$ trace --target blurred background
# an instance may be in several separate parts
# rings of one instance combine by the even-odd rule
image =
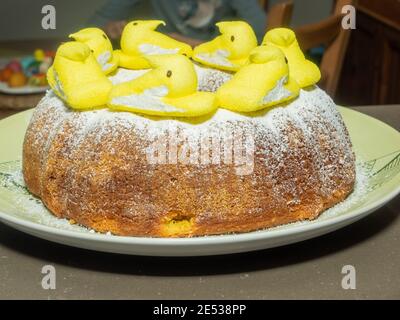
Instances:
[[[0,21],[0,41],[9,40],[15,40],[40,39],[52,37],[55,38],[61,38],[85,26],[94,14],[96,10],[100,9],[108,0],[33,0],[1,0],[0,5],[0,11],[6,14]],[[329,16],[332,6],[333,0],[293,0],[294,7],[292,17],[291,25],[297,26],[318,21]],[[40,22],[43,16],[40,9],[47,4],[55,5],[57,12],[57,26],[56,30],[42,30]],[[139,1],[132,16],[147,18],[151,16],[152,9],[150,0]],[[277,3],[285,1],[273,0],[259,2],[262,4],[268,2],[268,6],[272,6]]]
[[[61,41],[66,41],[68,35],[84,27],[97,25],[104,28],[118,47],[118,33],[122,28],[125,21],[131,19],[160,17],[168,20],[169,29],[162,30],[176,38],[194,45],[214,36],[216,31],[206,25],[215,22],[206,15],[210,9],[215,19],[243,19],[252,24],[258,34],[263,35],[267,29],[280,26],[289,26],[295,29],[301,46],[310,59],[319,64],[322,72],[322,78],[319,85],[329,92],[338,104],[349,106],[391,104],[400,104],[400,1],[396,0],[249,0],[242,1],[204,0],[160,0],[156,1],[124,0],[1,0],[0,5],[0,69],[4,69],[12,60],[25,57],[27,65],[36,59],[37,65],[43,64],[43,59],[50,58]],[[44,93],[7,91],[7,81],[0,72],[0,108],[18,110],[34,106]],[[342,28],[342,7],[349,4],[356,8],[356,29],[346,30]],[[56,8],[56,29],[43,30],[41,23],[43,18],[42,7],[50,4]],[[15,76],[15,84],[23,83],[31,85],[43,84],[40,74],[27,74],[25,81]],[[180,19],[186,19],[184,28],[180,23]],[[40,71],[46,70],[44,65]]]

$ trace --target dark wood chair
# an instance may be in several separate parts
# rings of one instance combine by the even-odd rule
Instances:
[[[267,14],[267,30],[268,30],[279,27],[286,27],[290,26],[293,10],[293,2],[291,1],[287,1],[285,2],[277,3],[269,8]]]
[[[260,6],[263,8],[267,15],[267,24],[266,28],[269,30],[278,27],[285,27],[289,26],[291,21],[293,9],[293,1],[287,1],[278,3],[270,7],[268,0],[259,0]]]
[[[337,89],[344,58],[348,44],[350,33],[350,29],[346,29],[342,28],[342,19],[345,15],[341,13],[344,5],[355,5],[356,0],[337,0],[333,12],[331,16],[324,20],[317,23],[301,26],[295,29],[296,35],[299,43],[304,52],[312,48],[324,45],[325,49],[320,66],[322,77],[319,84],[332,96],[334,97]]]

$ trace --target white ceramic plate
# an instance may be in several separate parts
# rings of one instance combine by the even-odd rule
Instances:
[[[70,224],[66,221],[55,218],[46,209],[39,200],[30,195],[24,186],[20,170],[21,148],[24,135],[32,110],[25,111],[0,122],[0,220],[11,227],[38,237],[67,245],[99,251],[128,254],[156,256],[193,256],[226,254],[270,248],[306,240],[338,229],[362,218],[385,204],[400,192],[400,134],[396,130],[377,120],[349,109],[339,108],[349,130],[358,162],[358,169],[355,190],[345,201],[324,213],[317,219],[313,221],[290,224],[271,229],[241,234],[186,238],[153,238],[127,237],[99,234],[82,227]]]
[[[49,88],[49,86],[31,86],[13,87],[9,87],[7,83],[5,82],[1,82],[0,80],[0,91],[1,93],[22,95],[29,94],[42,93],[46,92]]]

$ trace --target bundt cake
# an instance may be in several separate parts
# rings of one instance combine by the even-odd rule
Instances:
[[[198,114],[198,107],[182,111],[196,116],[178,117],[154,113],[164,109],[164,104],[160,102],[155,110],[147,93],[126,98],[141,100],[134,108],[146,106],[145,112],[120,111],[112,100],[110,108],[91,105],[83,111],[80,102],[103,98],[99,95],[81,100],[74,97],[74,103],[80,107],[72,108],[70,102],[70,82],[63,83],[63,69],[58,67],[56,59],[52,76],[52,87],[36,108],[27,130],[23,147],[23,174],[28,189],[41,200],[54,215],[100,232],[110,232],[117,235],[160,237],[182,237],[247,232],[298,221],[315,219],[322,212],[343,200],[352,192],[355,179],[355,159],[347,130],[334,102],[326,93],[313,84],[290,92],[298,96],[287,101],[276,96],[285,94],[284,79],[278,82],[273,95],[277,100],[277,104],[261,110],[259,104],[253,111],[246,113],[231,108],[223,108],[223,102],[210,102],[210,106],[219,105],[215,110],[206,114]],[[198,78],[197,87],[186,94],[196,100],[200,93],[211,94],[241,73],[214,69],[196,62],[193,68]],[[131,82],[132,93],[137,87],[136,79],[142,79],[149,71],[120,69],[107,77],[113,87]],[[160,92],[150,91],[159,97]]]

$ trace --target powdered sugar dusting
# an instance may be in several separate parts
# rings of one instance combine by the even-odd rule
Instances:
[[[176,54],[179,52],[179,48],[176,48],[168,49],[152,44],[143,44],[139,45],[139,51],[144,55],[155,55],[172,54]]]
[[[251,135],[260,147],[259,151],[273,156],[266,159],[273,159],[273,163],[267,163],[271,167],[278,171],[286,166],[285,160],[288,153],[304,152],[304,147],[313,160],[314,167],[318,169],[319,178],[324,182],[321,187],[321,191],[324,195],[332,192],[331,188],[337,186],[338,173],[343,172],[337,164],[344,165],[353,163],[353,155],[349,139],[341,117],[334,103],[324,91],[318,88],[309,90],[301,90],[299,97],[291,102],[250,114],[242,114],[219,108],[216,113],[211,117],[183,120],[174,118],[148,117],[126,112],[115,112],[105,109],[80,112],[73,112],[57,97],[50,91],[40,103],[33,116],[35,122],[38,117],[51,117],[52,121],[45,121],[46,125],[34,136],[38,140],[46,140],[45,154],[52,141],[53,137],[61,133],[67,123],[74,125],[74,138],[66,150],[78,148],[81,142],[85,140],[88,132],[95,136],[95,141],[101,141],[103,136],[111,136],[123,128],[133,132],[144,141],[152,141],[172,128],[181,132],[184,137],[192,137],[187,143],[197,143],[202,136],[212,134],[222,136],[228,134],[238,128],[246,135]],[[288,127],[292,127],[296,133],[294,136],[287,134]],[[349,177],[343,177],[344,181],[348,181]],[[302,137],[304,141],[300,141],[298,137]],[[301,148],[295,148],[297,143]],[[320,150],[322,144],[325,150]],[[291,188],[288,184],[285,188]]]
[[[196,72],[198,80],[198,91],[214,92],[224,83],[232,78],[232,73],[219,70],[202,66],[194,62],[195,73]],[[141,76],[152,69],[133,70],[121,68],[118,68],[115,74],[112,74],[109,78],[114,85],[133,80]]]
[[[78,225],[72,224],[66,219],[60,219],[52,215],[40,200],[27,193],[7,190],[9,193],[8,198],[15,209],[15,214],[27,220],[58,229],[75,231],[93,234],[98,234],[94,230]],[[366,169],[362,164],[362,160],[358,159],[356,170],[357,173],[353,192],[345,200],[324,212],[318,219],[311,221],[305,221],[288,224],[268,229],[269,230],[290,229],[290,228],[306,224],[310,224],[329,219],[345,214],[350,210],[362,205],[371,189],[369,182],[369,176]],[[23,175],[19,164],[11,174],[9,179],[12,183],[24,186]],[[255,232],[261,232],[261,230]],[[1,185],[0,187],[5,187]]]
[[[148,89],[144,91],[140,94],[132,94],[125,96],[116,97],[111,100],[111,104],[114,105],[130,106],[144,110],[160,111],[167,112],[182,112],[182,110],[171,105],[166,104],[162,101],[162,97],[166,96],[168,93],[168,88],[165,86],[161,86]]]
[[[133,80],[141,76],[149,71],[150,69],[133,70],[121,68],[118,68],[115,74],[114,74],[108,77],[114,86],[115,85]]]
[[[212,68],[208,68],[195,63],[194,66],[197,74],[198,80],[198,91],[213,92],[217,91],[218,88],[224,83],[232,78],[233,74],[231,73]]]
[[[290,148],[289,142],[284,133],[289,123],[302,132],[304,137],[310,141],[326,137],[331,131],[335,132],[336,141],[327,142],[332,145],[340,145],[345,152],[343,162],[347,161],[353,157],[346,131],[339,113],[334,103],[324,91],[316,87],[310,90],[301,90],[299,97],[290,102],[250,114],[243,114],[220,108],[210,117],[191,119],[186,120],[175,118],[150,117],[128,112],[116,112],[105,109],[76,112],[72,111],[50,90],[34,111],[32,122],[37,122],[38,118],[45,116],[51,118],[36,136],[37,140],[42,140],[45,136],[47,144],[51,143],[52,137],[67,119],[72,119],[79,131],[75,133],[78,142],[88,131],[97,132],[98,138],[102,135],[109,134],[122,127],[133,129],[136,133],[144,138],[150,138],[171,128],[178,128],[191,136],[211,131],[216,128],[223,131],[230,124],[239,124],[248,129],[250,134],[255,134],[269,144],[279,145],[278,151],[283,153]],[[326,153],[314,151],[316,156]]]
[[[284,86],[287,81],[287,77],[285,76],[278,80],[274,88],[267,93],[263,98],[261,102],[261,106],[262,105],[268,104],[275,101],[281,101],[291,96],[291,92],[284,87],[286,86]]]
[[[231,61],[228,60],[229,55],[230,57],[230,52],[226,50],[220,49],[219,49],[212,53],[200,53],[196,55],[196,58],[207,63],[209,63],[220,66],[232,67],[234,66]]]
[[[369,180],[370,178],[365,167],[362,164],[362,160],[358,159],[356,166],[356,177],[353,192],[343,201],[328,209],[321,214],[317,219],[309,221],[303,221],[282,225],[275,227],[267,229],[272,230],[288,229],[292,227],[295,227],[308,224],[314,224],[325,220],[332,219],[339,216],[346,214],[350,210],[354,209],[362,205],[366,199],[367,195],[372,189],[372,187]],[[261,230],[256,232],[263,231]]]
[[[283,209],[289,214],[298,210],[315,215],[345,196],[351,189],[354,179],[354,156],[346,129],[335,104],[325,92],[317,87],[306,90],[301,90],[297,98],[289,102],[249,114],[243,114],[220,108],[213,114],[202,117],[185,119],[149,116],[126,112],[115,112],[106,108],[97,110],[74,111],[50,91],[43,99],[35,110],[27,135],[29,144],[37,150],[33,157],[39,160],[42,170],[33,167],[30,172],[45,173],[42,179],[38,179],[42,189],[49,186],[53,173],[58,170],[60,180],[54,180],[54,189],[51,195],[67,215],[72,212],[115,214],[133,218],[154,216],[174,210],[174,202],[168,203],[158,194],[157,185],[162,182],[162,191],[175,196],[180,190],[173,189],[178,185],[169,176],[170,172],[146,161],[146,148],[168,132],[179,132],[179,136],[184,137],[179,147],[195,150],[203,139],[215,137],[220,140],[229,135],[235,140],[235,132],[252,139],[243,139],[243,150],[254,150],[254,170],[244,177],[232,177],[234,166],[223,162],[210,165],[203,163],[170,166],[180,181],[190,181],[183,197],[192,197],[183,211],[197,210],[194,214],[199,223],[213,219],[224,219],[236,211],[234,206],[250,215],[261,218],[266,212],[278,214]],[[226,181],[227,177],[237,182],[233,189],[223,183],[212,187],[215,193],[221,192],[220,198],[227,202],[220,205],[210,192],[209,180]],[[120,201],[118,209],[110,204],[126,189],[127,197]],[[240,202],[242,188],[247,188],[246,202]],[[94,191],[79,186],[83,183],[93,185]],[[97,202],[97,191],[106,200]],[[205,207],[210,200],[215,208]],[[126,185],[119,191],[121,181]]]

